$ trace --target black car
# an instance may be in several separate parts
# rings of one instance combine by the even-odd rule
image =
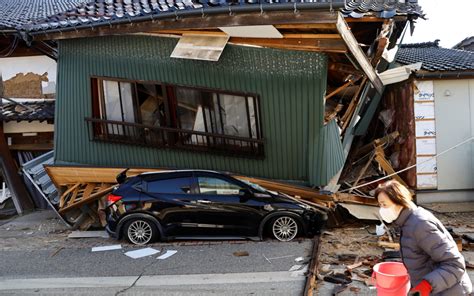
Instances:
[[[196,170],[182,170],[140,174],[126,179],[124,172],[116,178],[123,183],[108,196],[107,219],[107,231],[116,239],[127,238],[131,243],[143,245],[156,240],[183,239],[214,239],[237,238],[261,239],[268,234],[281,241],[290,241],[298,235],[312,236],[320,229],[325,221],[325,214],[287,195],[269,191],[255,184],[240,180],[219,172]]]

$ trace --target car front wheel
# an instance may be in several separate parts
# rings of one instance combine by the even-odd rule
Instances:
[[[292,217],[288,216],[281,216],[276,218],[275,218],[271,224],[271,230],[273,235],[277,240],[286,242],[294,239],[298,233],[298,224],[296,220]]]
[[[126,225],[124,229],[124,233],[128,241],[134,244],[139,245],[144,245],[155,241],[158,237],[158,230],[156,226],[150,220],[144,219],[138,218],[140,219],[134,219],[126,223]]]

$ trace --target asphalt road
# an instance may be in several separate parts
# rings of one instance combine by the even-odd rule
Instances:
[[[50,212],[46,211],[23,216],[0,226],[0,295],[192,295],[302,295],[305,282],[305,264],[294,260],[299,257],[309,260],[314,240],[304,239],[287,243],[270,240],[260,242],[246,241],[233,241],[157,243],[148,246],[161,251],[157,254],[139,259],[129,258],[123,253],[141,248],[136,246],[109,238],[68,239],[69,231]],[[91,247],[121,244],[123,249],[103,252],[92,252]],[[177,250],[176,254],[164,260],[155,259],[167,250]],[[301,265],[299,270],[289,271],[297,265]],[[246,253],[237,257],[234,252]]]

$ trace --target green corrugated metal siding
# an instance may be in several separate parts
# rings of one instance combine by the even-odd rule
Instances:
[[[274,50],[227,45],[218,63],[169,58],[177,39],[145,36],[114,36],[60,41],[59,48],[56,126],[56,163],[69,162],[102,166],[125,166],[199,168],[229,171],[255,176],[287,180],[309,181],[312,185],[320,185],[327,179],[323,171],[317,168],[320,162],[318,152],[325,146],[321,142],[323,107],[323,95],[325,91],[327,64],[325,55],[320,53]],[[260,160],[175,150],[160,149],[94,142],[90,142],[84,118],[92,114],[90,76],[100,76],[162,82],[254,93],[260,94],[262,130],[265,141],[265,158]]]
[[[321,129],[319,136],[314,138],[315,143],[313,152],[310,156],[310,162],[312,165],[310,168],[309,179],[313,182],[318,182],[321,184],[327,184],[334,175],[343,167],[345,160],[342,143],[341,144],[339,127],[334,119]]]

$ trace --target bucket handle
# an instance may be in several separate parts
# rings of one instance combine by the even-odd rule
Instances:
[[[407,277],[407,279],[403,284],[398,287],[390,289],[385,288],[383,289],[389,292],[389,293],[393,293],[396,292],[401,289],[407,284],[408,284],[410,280],[409,281],[409,277]],[[376,277],[375,272],[373,272],[371,277],[375,282],[376,284]],[[378,287],[377,283],[375,286]]]

